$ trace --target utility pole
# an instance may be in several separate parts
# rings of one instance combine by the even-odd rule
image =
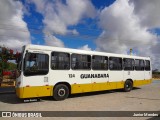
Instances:
[[[130,55],[132,55],[132,48],[130,48]]]

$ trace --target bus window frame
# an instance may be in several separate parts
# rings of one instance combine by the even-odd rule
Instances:
[[[135,59],[131,58],[123,58],[122,60],[123,64],[122,64],[124,72],[125,71],[135,71]],[[124,64],[124,59],[131,59],[132,61],[133,62],[134,62],[132,67],[134,68],[131,70],[125,70],[124,67],[125,67]]]
[[[71,64],[70,62],[71,66],[70,68],[73,70],[77,70],[76,71],[80,70],[87,71],[92,70],[92,55],[86,54],[73,53],[70,55],[71,59],[70,60]],[[75,55],[73,54],[81,55],[85,55],[90,57],[90,61],[91,62],[87,62],[88,65],[90,63],[90,68],[86,69],[73,69],[72,64],[72,55]]]
[[[92,55],[91,58],[91,66],[92,70],[97,71],[108,71],[109,69],[109,57],[108,56],[96,55]],[[106,57],[107,59],[107,69],[94,69],[93,66],[93,57],[95,56],[102,57]]]
[[[31,52],[26,52],[24,57],[23,64],[23,75],[27,77],[30,76],[43,76],[48,74],[49,72],[49,55],[45,53],[41,53]],[[36,54],[47,55],[48,59],[48,63],[47,72],[44,74],[35,74],[31,75],[33,74],[29,75],[26,75],[25,72],[25,63],[26,65],[25,60],[27,54]]]
[[[137,70],[136,67],[136,61],[135,64],[134,68],[135,66],[135,71],[140,71],[145,71],[145,60],[143,59],[135,59],[135,61],[138,60],[142,61],[141,60],[143,61],[143,66],[144,64],[143,69],[144,70],[139,69]],[[140,65],[140,61],[139,63],[139,67],[142,67]]]
[[[71,54],[67,52],[56,51],[52,51],[51,53],[50,66],[51,70],[70,70],[71,68]],[[69,68],[67,69],[53,69],[52,66],[52,54],[53,52],[62,53],[69,54]]]
[[[108,63],[109,61],[108,66],[109,64],[109,69],[107,70],[114,71],[123,71],[123,58],[122,57],[110,56],[108,58]],[[120,58],[121,60],[121,69],[110,69],[110,58]]]
[[[149,60],[144,60],[145,62],[145,66],[144,70],[147,71],[151,71],[151,61]],[[149,61],[149,69],[146,69],[146,61]]]

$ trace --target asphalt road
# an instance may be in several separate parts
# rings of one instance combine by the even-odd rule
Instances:
[[[34,102],[24,103],[22,100],[18,99],[14,93],[6,94],[0,94],[0,111],[160,111],[160,80],[156,81],[153,81],[153,83],[148,85],[142,86],[138,88],[136,88],[130,92],[124,92],[121,90],[106,91],[100,92],[88,93],[82,94],[72,95],[67,99],[63,101],[53,101],[51,97],[47,97],[43,98],[38,102]],[[95,118],[85,118],[88,119],[105,119],[101,117],[97,118],[93,117]],[[147,118],[142,117],[138,119],[145,119]],[[124,120],[129,118],[120,118]],[[64,118],[64,117],[60,117],[59,120]],[[71,118],[65,118],[67,120],[67,119],[71,120]],[[131,118],[133,119],[137,119],[138,118]],[[80,118],[75,118],[78,119],[82,119]],[[117,118],[113,118],[111,119],[115,119]]]

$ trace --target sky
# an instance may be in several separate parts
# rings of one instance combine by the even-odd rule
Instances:
[[[160,13],[159,15],[160,7],[160,0],[1,0],[0,9],[0,46],[5,46],[12,49],[16,50],[20,50],[23,45],[32,44],[62,47],[89,50],[108,52],[114,53],[125,54],[129,54],[129,51],[132,47],[134,55],[151,57],[153,65],[153,69],[160,69],[160,26]]]

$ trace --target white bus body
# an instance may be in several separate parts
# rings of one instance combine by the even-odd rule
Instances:
[[[149,57],[141,57],[129,55],[116,54],[100,52],[79,50],[66,48],[52,47],[46,46],[32,45],[28,45],[24,47],[22,58],[20,62],[20,70],[21,72],[19,76],[16,81],[16,93],[19,98],[29,98],[49,96],[53,96],[57,100],[62,100],[68,97],[69,94],[82,93],[87,92],[107,90],[124,88],[125,91],[131,91],[132,87],[136,87],[142,85],[151,83],[152,75],[151,63]],[[78,63],[79,67],[75,68]],[[85,67],[88,66],[88,68]]]

